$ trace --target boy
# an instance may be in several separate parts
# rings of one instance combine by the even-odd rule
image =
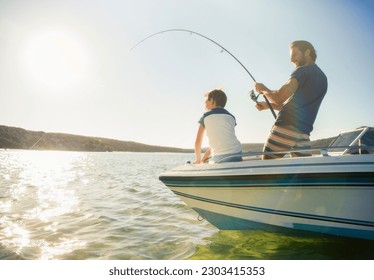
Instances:
[[[224,108],[227,101],[226,95],[222,90],[216,89],[205,94],[205,107],[207,111],[201,118],[199,121],[199,126],[195,143],[195,151],[196,159],[193,164],[198,164],[206,162],[210,156],[212,156],[210,162],[233,162],[242,160],[242,147],[235,134],[236,118]],[[201,159],[201,147],[204,134],[205,130],[209,141],[209,148]]]

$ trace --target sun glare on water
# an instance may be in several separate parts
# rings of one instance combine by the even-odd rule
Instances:
[[[75,170],[85,162],[85,155],[77,153],[46,151],[21,151],[10,153],[8,157],[4,153],[0,167],[0,174],[6,172],[10,174],[9,178],[4,178],[6,183],[0,184],[0,189],[8,190],[3,196],[0,202],[0,246],[10,249],[23,258],[29,258],[52,259],[85,246],[85,242],[69,235],[61,234],[61,227],[69,225],[69,218],[80,212],[80,203],[76,190],[74,182],[79,182],[81,174]]]
[[[85,81],[89,77],[90,63],[87,51],[83,43],[77,35],[67,31],[59,30],[45,30],[34,33],[27,41],[24,46],[22,61],[26,76],[34,82],[37,87],[41,85],[50,89],[58,89],[76,86]]]

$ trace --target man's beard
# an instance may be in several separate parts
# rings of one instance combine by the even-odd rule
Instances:
[[[304,54],[303,55],[303,56],[299,63],[298,63],[297,67],[304,66],[306,63],[306,58]]]

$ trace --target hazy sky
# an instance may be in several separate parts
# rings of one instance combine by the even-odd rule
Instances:
[[[126,140],[164,146],[193,147],[199,119],[204,111],[204,92],[222,86],[229,97],[227,108],[237,119],[237,136],[242,143],[264,142],[274,119],[269,111],[258,112],[248,95],[254,82],[237,62],[209,41],[187,33],[166,33],[148,40],[130,52],[131,47],[146,36],[165,29],[180,28],[193,30],[211,38],[221,44],[238,58],[258,81],[276,90],[288,79],[293,67],[289,59],[289,43],[301,39],[312,41],[317,51],[317,63],[328,76],[329,90],[321,107],[311,139],[329,137],[362,125],[374,126],[373,59],[374,41],[374,1],[301,0],[184,0],[130,1],[122,0],[82,1],[0,0],[0,124],[50,132],[61,132]]]

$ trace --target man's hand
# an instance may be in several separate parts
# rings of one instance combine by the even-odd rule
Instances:
[[[269,109],[269,108],[266,102],[262,101],[263,102],[257,102],[257,104],[255,105],[258,111],[260,111],[264,110]]]
[[[269,92],[269,90],[263,83],[259,83],[255,82],[253,86],[257,92],[261,93],[265,92]]]

